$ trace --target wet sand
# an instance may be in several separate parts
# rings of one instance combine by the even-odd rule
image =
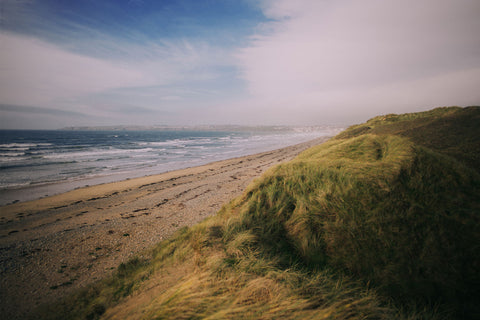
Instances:
[[[272,166],[292,159],[302,151],[327,140],[327,138],[320,139],[273,151],[217,162],[202,166],[156,175],[78,189],[62,194],[32,201],[0,207],[0,312],[5,319],[20,319],[39,304],[53,301],[76,289],[103,278],[115,270],[118,265],[173,234],[176,230],[184,226],[191,226],[216,213],[222,206],[241,194],[250,182]]]

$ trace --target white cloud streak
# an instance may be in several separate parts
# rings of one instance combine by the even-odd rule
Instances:
[[[57,99],[69,96],[101,91],[109,88],[128,85],[137,82],[142,79],[142,73],[97,59],[87,57],[64,51],[54,46],[36,39],[6,34],[0,34],[0,42],[2,49],[0,53],[0,67],[2,71],[0,78],[0,95],[4,103],[19,104],[47,104]]]
[[[136,115],[124,110],[149,110],[163,114],[165,102],[178,102],[184,99],[191,99],[199,83],[214,80],[222,75],[218,68],[231,64],[229,55],[202,42],[194,43],[184,40],[172,41],[160,40],[143,44],[133,44],[105,37],[103,42],[94,41],[89,45],[102,44],[98,48],[101,52],[97,58],[69,51],[65,48],[34,38],[4,32],[0,34],[0,104],[53,108],[65,111],[81,110],[84,114],[126,123],[138,116],[137,122],[154,121],[154,114],[150,113],[150,119],[141,119],[142,113]],[[89,44],[83,43],[85,47]]]
[[[146,81],[145,76],[137,70],[97,59],[79,55],[62,50],[52,45],[33,38],[0,33],[0,44],[2,48],[0,52],[0,96],[3,103],[25,105],[51,106],[66,98],[105,90],[111,88],[130,85],[136,83]]]

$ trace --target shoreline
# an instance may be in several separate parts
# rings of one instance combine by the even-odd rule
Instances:
[[[252,181],[272,166],[292,159],[301,152],[326,141],[331,137],[323,137],[311,141],[276,150],[214,162],[204,165],[148,176],[76,189],[60,194],[39,199],[0,207],[0,302],[0,312],[11,319],[22,318],[32,309],[40,304],[53,301],[77,289],[103,278],[115,270],[117,266],[170,236],[181,227],[192,226],[209,216],[216,214],[222,206],[241,194]]]
[[[165,164],[157,164],[152,167],[144,168],[137,170],[127,170],[116,172],[102,173],[88,176],[72,177],[63,180],[39,182],[0,188],[0,207],[23,202],[36,200],[60,194],[81,188],[94,186],[104,184],[121,182],[121,181],[154,176],[170,172],[197,167],[221,161],[243,157],[276,150],[291,146],[292,145],[276,147],[271,146],[258,149],[254,148],[250,150],[234,151],[232,155],[222,154],[212,157],[195,159],[188,162],[184,162]],[[292,144],[293,145],[307,143],[311,140],[326,138],[328,136],[318,136],[306,141],[296,142]]]
[[[226,132],[222,133],[208,132],[202,135],[192,131],[191,135],[179,134],[172,135],[161,131],[157,133],[151,131],[147,132],[119,133],[115,135],[95,131],[93,139],[88,133],[72,132],[63,137],[59,143],[56,139],[57,135],[45,130],[45,137],[39,140],[33,134],[9,134],[1,149],[3,174],[0,189],[0,206],[37,199],[58,194],[81,187],[126,180],[203,165],[213,162],[275,150],[322,137],[334,135],[337,130],[330,128],[318,131],[293,131],[289,133],[262,135],[252,134],[246,135],[239,132]],[[76,141],[73,145],[66,143],[69,139]]]

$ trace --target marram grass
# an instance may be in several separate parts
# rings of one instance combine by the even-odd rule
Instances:
[[[243,195],[224,207],[217,215],[191,228],[183,228],[173,237],[158,244],[145,260],[135,259],[119,267],[115,275],[78,292],[58,303],[39,310],[36,317],[58,319],[331,319],[465,319],[478,317],[480,255],[479,248],[480,177],[476,165],[480,146],[476,129],[471,125],[472,119],[479,119],[479,107],[467,108],[442,108],[423,113],[377,117],[362,125],[352,127],[326,143],[308,150],[290,162],[273,168],[249,186]]]

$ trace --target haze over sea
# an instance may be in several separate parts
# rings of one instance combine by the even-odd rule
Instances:
[[[215,161],[277,149],[316,138],[335,134],[339,128],[285,128],[277,130],[227,131],[162,130],[148,131],[40,131],[0,130],[0,205],[29,200],[70,190],[83,186],[116,181],[200,165]]]

